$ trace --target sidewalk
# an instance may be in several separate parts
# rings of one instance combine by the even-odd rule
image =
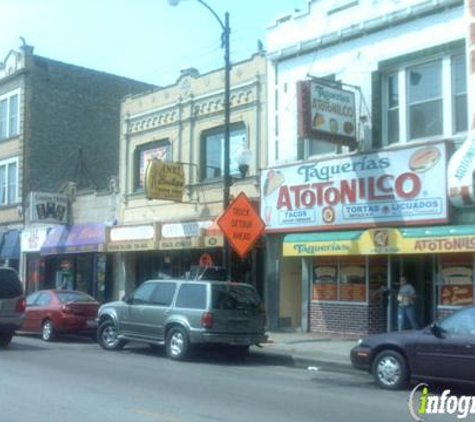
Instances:
[[[336,370],[347,370],[351,368],[350,351],[356,344],[358,338],[338,335],[328,335],[312,333],[300,333],[268,332],[269,340],[266,344],[262,344],[260,348],[255,346],[251,348],[251,352],[261,358],[278,360],[287,364],[300,367],[324,367]]]

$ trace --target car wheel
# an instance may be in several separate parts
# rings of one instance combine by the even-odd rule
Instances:
[[[13,335],[13,333],[8,332],[6,333],[0,333],[0,347],[7,347],[10,343],[12,339]]]
[[[45,320],[42,325],[42,339],[45,341],[52,341],[55,337],[55,332],[53,324],[51,320]]]
[[[376,382],[380,387],[391,390],[397,390],[403,388],[407,385],[409,374],[405,358],[398,352],[391,350],[386,350],[379,353],[376,357],[373,363],[372,371]]]
[[[177,360],[184,360],[188,357],[190,350],[190,346],[188,336],[185,330],[181,327],[172,327],[169,331],[166,338],[166,351],[167,355],[170,359]]]
[[[107,320],[99,325],[97,339],[100,346],[105,350],[119,350],[125,346],[126,341],[119,339],[118,335],[119,335],[117,328],[112,320]]]

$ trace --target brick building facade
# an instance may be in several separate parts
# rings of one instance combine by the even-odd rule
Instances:
[[[47,280],[37,272],[44,269],[44,263],[37,245],[24,254],[20,263],[20,234],[25,228],[28,240],[32,245],[40,232],[41,239],[56,222],[68,226],[74,223],[75,217],[70,206],[66,219],[47,218],[49,224],[42,224],[43,215],[33,221],[30,206],[30,193],[40,192],[52,196],[63,193],[67,195],[73,193],[68,187],[74,186],[74,192],[84,189],[109,192],[110,178],[119,174],[120,102],[124,96],[146,91],[155,86],[122,77],[60,62],[34,54],[32,46],[25,44],[17,51],[11,50],[0,65],[0,180],[0,232],[15,233],[15,247],[11,245],[13,237],[9,236],[8,246],[5,241],[1,250],[4,263],[18,268],[26,284],[42,282],[29,289],[54,285],[58,268],[47,269],[51,277]],[[96,216],[102,223],[109,218],[106,209],[103,216]],[[33,257],[37,265],[32,267],[29,261]]]

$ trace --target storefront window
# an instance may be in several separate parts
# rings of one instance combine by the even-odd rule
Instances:
[[[388,279],[387,268],[388,260],[387,256],[375,256],[373,257],[369,257],[368,259],[369,287],[369,295],[370,299],[381,297],[387,287],[387,277]]]
[[[313,264],[313,275],[312,300],[333,301],[357,301],[362,302],[366,301],[366,291],[367,287],[366,278],[367,267],[366,262],[367,258],[363,256],[359,257],[343,257],[321,258],[314,259]],[[373,275],[377,274],[378,289],[383,276],[382,274],[383,268],[381,265]],[[384,284],[386,281],[386,271],[384,268]]]
[[[439,305],[445,305],[460,306],[472,304],[474,302],[473,297],[473,254],[460,254],[454,255],[450,254],[440,255],[440,272],[439,295]]]
[[[338,267],[336,258],[328,259],[315,259],[313,265],[313,285],[312,300],[338,300],[338,296],[337,287],[338,287],[337,278]]]
[[[345,301],[366,301],[366,268],[365,257],[352,257],[348,258],[342,257],[340,259],[339,274],[340,286],[339,284],[340,294],[340,300]]]
[[[93,285],[92,281],[93,277],[93,254],[78,254],[76,261],[76,279],[75,286],[76,290],[87,293],[93,295]]]
[[[30,256],[28,259],[27,268],[26,291],[27,293],[31,293],[43,288],[44,278],[44,272],[45,268],[44,265],[44,261],[41,257],[37,256]]]

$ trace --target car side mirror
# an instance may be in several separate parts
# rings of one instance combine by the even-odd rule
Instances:
[[[430,330],[433,335],[438,338],[443,338],[443,336],[444,330],[435,322],[430,325]]]

